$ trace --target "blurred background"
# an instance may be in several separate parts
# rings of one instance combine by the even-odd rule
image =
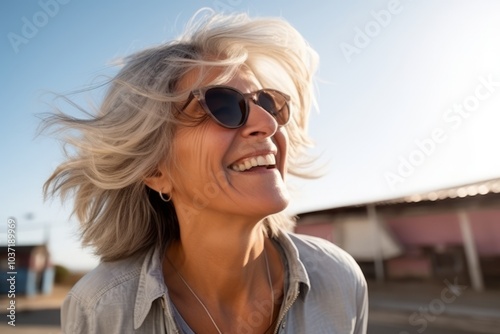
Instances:
[[[226,12],[247,12],[253,16],[282,16],[301,32],[321,58],[317,76],[318,108],[312,112],[309,130],[317,145],[310,153],[318,156],[318,165],[326,166],[326,175],[318,180],[290,180],[295,195],[287,213],[298,216],[296,231],[326,238],[350,252],[361,266],[370,286],[370,333],[498,333],[500,322],[500,87],[500,3],[496,0],[394,0],[386,1],[336,0],[288,1],[238,0],[136,1],[23,0],[0,3],[0,28],[2,57],[0,133],[1,141],[0,244],[2,248],[2,306],[6,300],[8,219],[15,220],[16,232],[20,324],[27,330],[57,332],[57,308],[67,289],[81,274],[93,268],[99,261],[79,245],[76,220],[70,218],[71,204],[42,200],[42,184],[64,157],[58,142],[46,136],[35,136],[39,120],[36,115],[51,110],[55,94],[68,94],[88,87],[117,72],[116,59],[176,37],[194,13],[203,6]],[[104,89],[69,95],[75,102],[87,108],[99,102]],[[66,112],[77,113],[69,106],[61,106]],[[2,332],[12,329],[1,322]]]

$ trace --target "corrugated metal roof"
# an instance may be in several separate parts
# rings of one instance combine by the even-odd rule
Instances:
[[[320,212],[355,210],[364,210],[367,205],[373,205],[382,207],[400,204],[409,204],[423,202],[435,202],[443,200],[461,199],[466,197],[481,196],[491,194],[496,194],[500,193],[500,178],[497,178],[468,184],[426,192],[413,194],[396,198],[359,203],[336,207],[332,207],[302,212],[297,214],[297,216],[302,216],[310,214],[316,214]]]
[[[411,195],[395,199],[378,202],[377,204],[413,203],[424,201],[434,201],[448,199],[461,198],[484,195],[492,193],[500,193],[500,179],[494,179],[455,187]]]

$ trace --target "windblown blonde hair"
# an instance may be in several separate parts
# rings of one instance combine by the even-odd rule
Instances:
[[[172,141],[180,120],[175,107],[187,99],[189,91],[179,91],[176,86],[182,77],[194,69],[221,68],[223,73],[215,81],[225,82],[242,65],[249,68],[264,87],[279,89],[291,96],[292,121],[286,125],[290,140],[288,172],[303,177],[304,149],[311,144],[306,131],[309,112],[314,101],[312,78],[317,66],[317,56],[298,32],[282,19],[250,18],[245,14],[225,15],[210,13],[195,15],[184,34],[177,40],[141,51],[126,58],[124,66],[110,82],[106,96],[98,111],[89,118],[79,119],[58,111],[45,119],[43,125],[66,133],[64,141],[75,149],[44,184],[45,196],[60,194],[63,200],[70,195],[74,195],[74,211],[81,224],[82,244],[93,248],[103,261],[117,260],[158,246],[163,248],[169,241],[179,239],[179,227],[173,204],[160,201],[158,195],[145,186],[144,178],[154,174],[161,163],[172,162]],[[292,220],[281,212],[266,218],[267,233],[273,235],[280,229],[290,227]],[[202,75],[194,85],[200,84],[204,79]]]

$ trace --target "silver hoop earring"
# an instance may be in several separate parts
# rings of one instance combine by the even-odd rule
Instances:
[[[161,191],[158,192],[160,197],[162,201],[167,202],[171,201],[171,195],[168,196],[168,198],[164,198],[163,195]]]

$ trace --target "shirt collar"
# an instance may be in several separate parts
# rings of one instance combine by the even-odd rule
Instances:
[[[144,258],[141,270],[135,303],[134,314],[134,329],[139,328],[142,324],[150,311],[152,303],[159,298],[165,298],[165,302],[169,304],[168,291],[164,282],[162,261],[163,255],[158,247],[149,251]],[[298,287],[295,290],[303,292],[304,296],[310,289],[310,282],[309,277],[304,265],[301,261],[299,251],[287,232],[280,231],[274,239],[282,249],[287,262],[286,265],[288,272],[289,284],[290,288]],[[173,319],[167,319],[167,321],[173,321]]]
[[[309,276],[305,267],[301,260],[299,251],[293,241],[290,237],[289,233],[284,231],[280,231],[274,240],[276,240],[283,251],[287,263],[285,264],[287,268],[288,272],[289,286],[291,288],[297,287],[296,290],[299,291],[305,295],[310,289],[310,281]]]
[[[168,296],[166,285],[164,283],[162,268],[163,268],[159,248],[155,248],[147,253],[144,259],[141,270],[135,303],[134,314],[134,328],[136,329],[140,327],[149,313],[152,303],[159,298]]]

